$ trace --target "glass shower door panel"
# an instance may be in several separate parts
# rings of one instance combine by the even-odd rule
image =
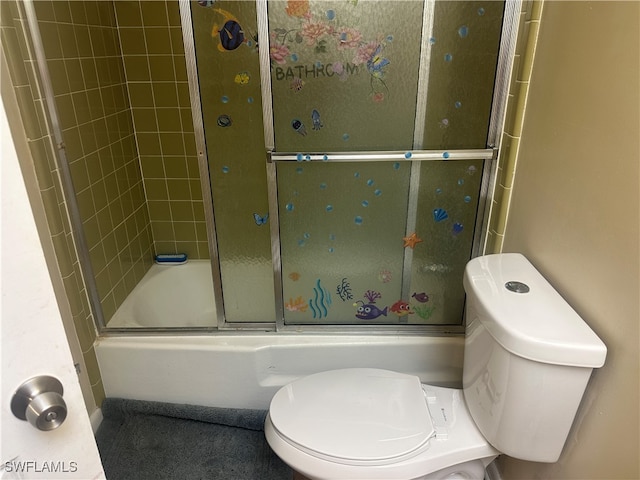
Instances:
[[[422,162],[420,173],[420,186],[417,202],[416,236],[424,241],[415,245],[412,258],[410,298],[406,299],[413,314],[409,315],[411,322],[425,322],[431,324],[462,324],[465,294],[462,281],[465,265],[471,257],[471,253],[478,206],[483,164],[483,160],[459,161]]]
[[[429,40],[430,48],[430,62],[423,149],[450,149],[485,148],[487,140],[504,8],[504,1],[444,1],[438,0],[435,4],[433,33]]]
[[[240,1],[226,1],[213,3],[191,2],[202,109],[212,190],[226,322],[275,322],[275,305],[268,211],[267,185],[261,99],[259,58],[254,37],[257,31],[256,6],[254,2]]]
[[[422,28],[423,1],[362,0],[358,1],[287,1],[272,0],[268,3],[271,73],[275,142],[276,152],[313,152],[412,149],[413,139]]]
[[[401,298],[405,230],[410,174],[410,162],[332,163],[316,163],[295,162],[277,164],[277,173],[283,288],[285,307],[285,324],[394,324],[404,322],[405,318],[391,307]]]

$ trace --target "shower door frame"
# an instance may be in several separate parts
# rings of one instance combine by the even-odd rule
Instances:
[[[429,39],[432,33],[436,0],[424,0],[416,111],[416,120],[414,124],[413,148],[409,159],[406,151],[350,152],[321,152],[305,154],[305,161],[322,162],[384,161],[411,162],[406,229],[407,235],[415,229],[420,168],[421,162],[428,161],[484,160],[471,254],[471,258],[481,255],[485,250],[493,194],[497,172],[497,161],[507,104],[508,92],[518,30],[522,0],[505,0],[489,126],[485,149],[422,150],[424,129],[427,107],[427,95],[430,59]],[[277,162],[299,162],[299,152],[276,152],[272,100],[272,92],[269,49],[262,48],[259,52],[260,57],[264,136],[267,159],[267,173],[274,290],[276,305],[276,331],[281,332],[321,332],[417,334],[463,334],[465,329],[464,320],[459,324],[406,325],[304,324],[286,324],[285,318],[277,183]],[[256,0],[257,6],[259,45],[269,45],[268,15],[267,0]],[[408,289],[411,272],[413,249],[405,249],[402,282],[402,298],[408,297]]]
[[[285,324],[278,212],[277,181],[277,162],[298,161],[297,153],[275,151],[275,141],[271,92],[270,57],[268,48],[260,48],[259,53],[265,148],[265,165],[267,176],[274,291],[276,314],[276,322],[230,322],[226,320],[215,231],[215,208],[212,201],[212,189],[209,179],[209,167],[200,94],[190,0],[178,0],[181,17],[189,86],[198,153],[199,168],[205,200],[204,205],[212,267],[217,318],[217,329],[203,328],[168,328],[144,329],[145,332],[172,333],[185,330],[196,332],[274,331],[280,333],[303,333],[425,335],[464,335],[465,324],[399,325],[357,325]],[[506,110],[510,80],[518,31],[522,0],[505,0],[494,88],[487,139],[485,149],[446,150],[448,161],[479,159],[484,160],[472,247],[471,258],[484,253],[488,232],[488,224],[497,172],[497,161]],[[410,160],[405,157],[406,151],[314,153],[309,155],[310,161],[325,161],[325,155],[333,162],[373,159],[411,162],[411,175],[407,221],[407,232],[416,224],[418,181],[421,161],[442,161],[445,150],[422,150],[423,120],[415,122],[413,147]],[[418,77],[418,92],[415,117],[425,118],[430,56],[428,42],[433,24],[436,0],[424,0],[421,54]],[[258,33],[258,45],[269,45],[267,0],[256,0]],[[411,251],[405,248],[403,283],[403,290],[408,283],[406,276],[410,275]]]

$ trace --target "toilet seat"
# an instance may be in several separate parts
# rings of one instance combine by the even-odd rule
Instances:
[[[363,465],[376,466],[400,462],[427,450],[435,432],[420,380],[414,376],[378,369],[356,368],[323,372],[300,379],[284,387],[276,393],[271,403],[269,414],[271,423],[279,436],[294,447],[314,457],[345,465]]]

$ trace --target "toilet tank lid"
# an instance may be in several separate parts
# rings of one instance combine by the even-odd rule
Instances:
[[[568,366],[597,368],[603,366],[606,355],[606,346],[583,320],[523,255],[516,253],[480,256],[469,261],[465,269],[464,286],[469,300],[477,309],[479,319],[496,341],[513,354],[535,361]]]

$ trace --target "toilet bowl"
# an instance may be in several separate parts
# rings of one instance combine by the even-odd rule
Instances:
[[[465,353],[462,390],[423,384],[417,376],[373,368],[354,368],[322,372],[301,378],[281,388],[273,397],[265,424],[265,435],[273,451],[297,472],[312,480],[356,480],[483,479],[485,467],[501,453],[529,461],[555,462],[559,457],[593,368],[603,366],[606,355],[606,346],[523,255],[502,254],[475,258],[465,268],[466,314]]]
[[[265,435],[273,451],[295,469],[309,479],[369,479],[481,479],[486,465],[500,453],[490,445],[477,428],[466,407],[461,390],[420,384],[418,377],[379,369],[356,368],[323,372],[300,379],[279,390],[273,398],[265,425]]]

